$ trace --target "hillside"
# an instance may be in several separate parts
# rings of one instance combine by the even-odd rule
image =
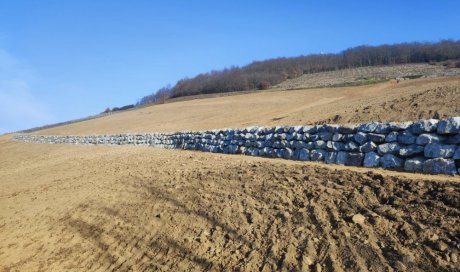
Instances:
[[[266,126],[325,123],[356,123],[368,121],[397,121],[416,120],[421,118],[442,117],[456,115],[460,115],[459,103],[460,99],[460,77],[447,77],[434,79],[426,78],[397,82],[386,82],[370,85],[350,87],[309,89],[286,91],[279,90],[184,101],[156,105],[110,115],[96,119],[34,132],[34,134],[103,134],[129,132],[171,132],[181,130],[202,130],[229,127]]]
[[[145,104],[162,102],[167,99],[202,94],[234,92],[260,89],[259,90],[267,89],[271,86],[279,84],[288,79],[294,79],[302,76],[321,72],[343,70],[354,68],[381,66],[392,66],[400,64],[412,64],[419,63],[442,64],[452,68],[460,66],[460,41],[446,40],[434,43],[407,43],[373,46],[362,45],[344,50],[338,53],[322,54],[316,54],[294,57],[284,57],[253,62],[242,67],[234,67],[202,73],[192,78],[184,78],[179,80],[173,86],[169,85],[140,99],[138,104]]]
[[[345,69],[319,73],[306,74],[296,78],[284,81],[275,87],[289,90],[293,89],[314,88],[323,87],[346,86],[361,85],[370,84],[383,81],[394,80],[398,81],[419,78],[432,78],[450,76],[460,76],[460,68],[451,68],[441,65],[419,64],[406,64],[404,65],[382,66],[373,66]]]
[[[0,144],[0,271],[122,270],[145,271],[198,271],[239,269],[245,271],[456,271],[460,254],[458,237],[460,186],[459,176],[429,176],[372,169],[244,156],[123,146],[83,146],[36,144],[11,141],[11,136],[1,136]],[[112,114],[99,118],[37,131],[32,134],[91,134],[193,130],[262,125],[363,122],[372,120],[389,121],[402,121],[433,117],[460,115],[460,76],[385,82],[362,86],[292,90],[277,90],[173,102]]]

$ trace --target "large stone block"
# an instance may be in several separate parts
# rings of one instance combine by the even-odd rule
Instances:
[[[378,167],[379,165],[380,157],[377,153],[373,152],[369,152],[365,154],[363,165],[365,167]]]
[[[325,141],[329,141],[332,140],[333,134],[334,133],[326,132],[320,132],[319,135],[321,140]]]
[[[422,172],[423,170],[423,165],[426,159],[422,157],[417,157],[415,158],[410,158],[405,161],[404,166],[404,170],[408,172]]]
[[[416,139],[416,144],[421,145],[425,145],[429,143],[439,143],[441,142],[446,138],[439,135],[432,133],[423,133],[425,134],[420,134]]]
[[[460,146],[458,147],[457,148],[453,155],[453,159],[456,160],[460,160]]]
[[[424,151],[424,156],[428,158],[448,158],[452,157],[457,147],[458,146],[452,145],[444,145],[437,143],[430,143],[425,146]]]
[[[450,159],[440,158],[436,158],[434,159],[430,159],[426,160],[423,164],[423,171],[424,173],[437,174],[442,174],[453,175],[456,173],[457,169],[456,169],[454,161]]]
[[[350,166],[360,166],[363,164],[364,154],[362,153],[351,152],[347,154],[347,157],[345,161],[345,165]]]
[[[285,148],[283,151],[283,158],[286,159],[293,159],[293,157],[294,153],[292,149],[288,148]]]
[[[421,120],[414,122],[410,128],[411,132],[415,134],[420,134],[429,132],[433,132],[437,130],[437,125],[439,121],[440,120],[433,119],[430,119],[426,120]]]
[[[348,156],[348,152],[341,151],[337,153],[336,160],[336,164],[344,165],[346,161]]]
[[[403,144],[408,144],[406,145],[414,144],[416,141],[417,136],[416,136],[409,132],[405,131],[398,135],[398,143]]]
[[[365,123],[358,126],[357,130],[363,132],[369,133],[370,132],[374,132],[379,124],[380,123],[373,122],[369,122],[371,123]]]
[[[338,142],[328,141],[326,145],[326,150],[329,151],[339,151],[343,150],[344,146],[344,144],[340,142]]]
[[[411,145],[402,147],[399,151],[399,155],[402,157],[411,157],[421,155],[424,153],[424,146],[422,146],[413,144]]]
[[[389,125],[391,130],[394,131],[399,131],[406,130],[408,128],[412,125],[412,122],[390,122]]]
[[[302,148],[304,149],[300,149],[298,159],[302,161],[305,161],[310,160],[310,151],[308,149]]]
[[[385,140],[387,143],[396,142],[397,142],[397,140],[399,133],[395,131],[392,132],[391,132],[386,136]]]
[[[337,152],[327,152],[325,159],[325,162],[328,164],[332,164],[336,162]]]
[[[378,154],[382,156],[382,155],[389,154],[397,154],[399,151],[401,147],[398,143],[386,143],[379,145],[377,149],[378,150]]]
[[[369,133],[367,136],[367,138],[368,140],[373,142],[376,143],[381,143],[385,142],[386,135],[384,134],[373,133]]]
[[[370,141],[365,143],[359,147],[359,151],[363,153],[367,153],[373,151],[375,151],[377,149],[377,145],[374,142]]]
[[[383,168],[390,169],[399,169],[403,167],[403,165],[404,161],[394,155],[390,154],[385,154],[384,156],[380,158],[380,164]]]
[[[310,159],[313,161],[323,161],[325,158],[327,154],[327,152],[325,150],[321,149],[313,149],[310,153]]]
[[[460,131],[460,117],[453,117],[445,119],[439,121],[437,128],[437,133],[440,134],[452,134],[459,133]]]
[[[326,147],[326,142],[322,140],[319,140],[314,142],[315,149],[325,149]]]
[[[357,143],[361,145],[366,142],[368,138],[367,139],[367,134],[363,132],[360,131],[355,134],[354,139]]]

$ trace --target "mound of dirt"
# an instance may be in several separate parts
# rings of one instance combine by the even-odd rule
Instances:
[[[381,170],[349,169],[344,167],[195,152],[128,147],[107,147],[27,144],[1,140],[0,145],[0,219],[0,271],[124,270],[147,271],[155,270],[168,271],[237,270],[244,271],[302,270],[307,271],[454,271],[459,268],[460,240],[460,179],[456,178],[387,173]]]

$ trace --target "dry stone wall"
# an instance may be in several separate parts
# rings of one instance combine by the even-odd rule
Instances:
[[[304,161],[314,161],[352,166],[377,167],[413,172],[454,175],[460,173],[460,117],[454,117],[441,120],[433,119],[399,123],[379,123],[375,122],[353,125],[328,125],[273,127],[253,127],[237,129],[218,129],[209,131],[195,132],[128,134],[81,136],[40,136],[23,134],[15,135],[14,139],[19,141],[58,144],[115,145],[130,145],[149,146],[163,148],[173,148],[230,154],[239,154]]]

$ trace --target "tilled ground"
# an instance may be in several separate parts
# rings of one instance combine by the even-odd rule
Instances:
[[[458,177],[437,177],[333,166],[238,156],[147,148],[121,147],[98,147],[17,143],[2,139],[0,143],[0,271],[12,271],[117,270],[150,271],[154,270],[177,271],[224,270],[249,271],[296,270],[303,271],[455,271],[460,267],[460,181]]]

